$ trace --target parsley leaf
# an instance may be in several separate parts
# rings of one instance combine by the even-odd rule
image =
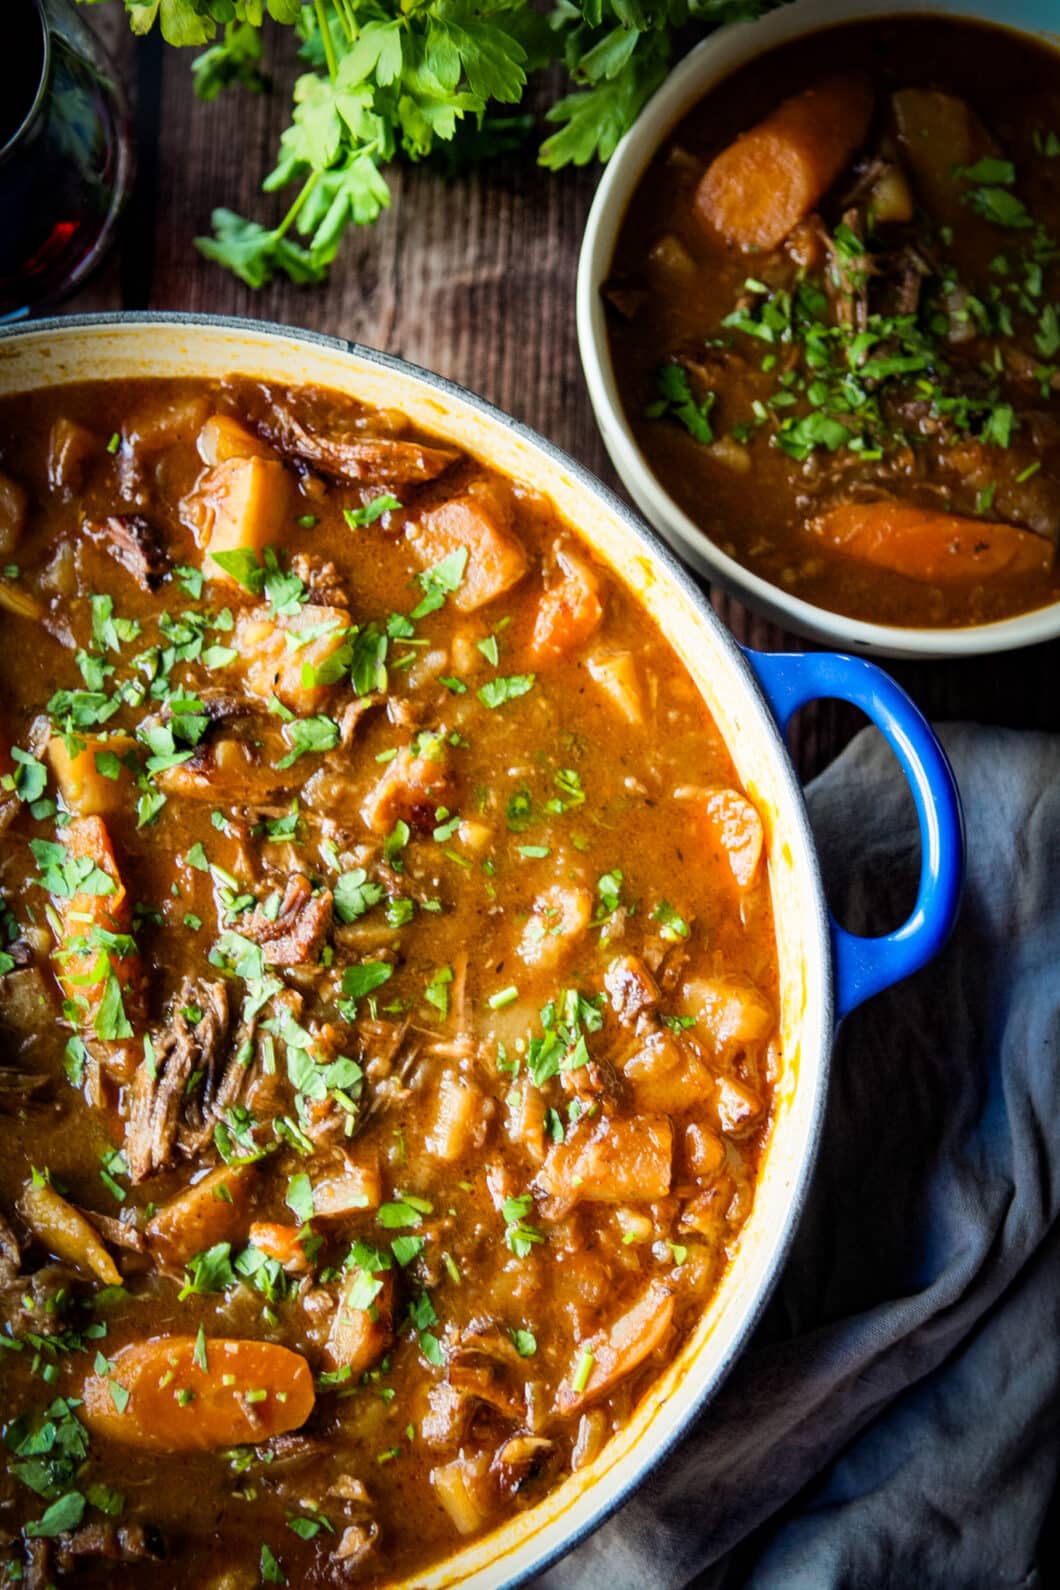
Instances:
[[[708,417],[716,401],[716,393],[710,391],[698,402],[692,390],[687,370],[680,364],[670,363],[659,366],[656,372],[656,385],[660,396],[644,410],[646,419],[671,418],[677,420],[697,442],[708,444],[714,440],[714,433]]]
[[[339,876],[333,891],[333,904],[336,915],[345,923],[353,922],[366,913],[385,898],[385,891],[379,884],[369,881],[364,869],[359,868]]]
[[[447,595],[457,590],[463,581],[468,559],[468,549],[464,545],[456,548],[436,564],[416,575],[417,581],[424,593],[423,598],[410,615],[413,620],[418,620],[441,608]]]
[[[284,736],[291,748],[288,754],[277,763],[278,770],[283,770],[291,766],[303,755],[313,753],[322,753],[335,748],[339,740],[339,725],[325,714],[296,719],[285,725]]]
[[[536,678],[535,674],[527,674],[500,677],[487,681],[476,693],[481,703],[492,711],[507,702],[516,699],[526,694],[533,688]]]
[[[404,505],[392,494],[384,493],[356,509],[343,509],[343,518],[350,528],[362,528],[372,524],[386,512],[400,510]]]

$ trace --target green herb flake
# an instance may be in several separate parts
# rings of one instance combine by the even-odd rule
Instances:
[[[700,401],[694,395],[688,373],[682,364],[668,363],[659,366],[656,372],[656,386],[659,396],[645,408],[645,417],[651,419],[667,418],[675,420],[685,428],[694,440],[702,444],[710,444],[715,438],[709,416],[716,402],[716,394],[709,390]]]
[[[412,620],[417,621],[442,607],[447,596],[458,589],[463,581],[469,554],[467,546],[459,546],[433,566],[419,573],[416,577],[424,596],[411,613]]]
[[[507,702],[517,699],[525,695],[533,688],[536,678],[535,674],[526,674],[494,678],[478,689],[477,694],[479,701],[490,710],[495,710]]]
[[[357,509],[343,509],[343,517],[349,528],[358,529],[371,525],[385,513],[400,510],[404,505],[391,494],[385,493],[371,500]]]

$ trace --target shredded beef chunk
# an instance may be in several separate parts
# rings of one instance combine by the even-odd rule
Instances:
[[[230,1020],[228,989],[223,982],[206,983],[187,977],[173,1001],[166,1024],[152,1035],[153,1057],[146,1057],[136,1071],[131,1090],[131,1108],[126,1130],[125,1148],[132,1180],[138,1182],[169,1165],[178,1154],[189,1157],[200,1153],[212,1134],[214,1124],[213,1105],[223,1084],[226,1068],[239,1063],[226,1052]]]
[[[460,455],[453,449],[426,446],[421,443],[354,433],[338,434],[310,429],[287,404],[280,402],[271,408],[261,426],[262,433],[281,451],[336,479],[350,483],[399,489],[431,482],[451,467]]]
[[[263,905],[258,906],[242,926],[243,935],[262,946],[266,964],[273,966],[303,965],[317,961],[329,933],[332,917],[332,892],[326,889],[314,893],[311,883],[304,875],[294,874],[288,878],[282,897],[277,892]]]
[[[160,587],[170,570],[170,559],[164,548],[158,531],[146,517],[140,514],[111,515],[102,521],[85,522],[84,528],[87,534],[104,548],[112,558],[126,570],[145,591],[155,591]]]

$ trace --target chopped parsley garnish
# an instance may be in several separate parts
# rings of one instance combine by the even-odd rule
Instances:
[[[370,961],[347,967],[342,972],[341,988],[344,998],[353,1002],[353,1004],[387,982],[393,974],[394,968],[390,963],[379,961]]]
[[[262,1543],[260,1550],[260,1560],[259,1564],[261,1581],[265,1584],[283,1585],[287,1583],[286,1577],[272,1550],[267,1543]]]
[[[526,694],[533,688],[536,678],[535,674],[524,674],[496,678],[488,681],[478,689],[477,696],[481,703],[489,709],[494,710],[507,702],[518,698]]]
[[[458,589],[463,581],[469,554],[466,546],[456,548],[433,566],[416,575],[417,582],[424,593],[423,597],[409,616],[416,621],[441,608],[447,596]]]
[[[453,972],[450,966],[442,966],[434,972],[424,991],[424,998],[438,1013],[443,1020],[447,1018],[449,1010],[449,986],[453,980]]]
[[[714,440],[714,432],[709,417],[716,401],[716,394],[709,390],[699,402],[693,393],[688,373],[684,366],[678,363],[667,363],[658,367],[656,374],[656,386],[660,396],[645,408],[645,417],[651,419],[670,418],[679,422],[698,443],[709,444]]]
[[[193,1256],[186,1265],[183,1285],[178,1295],[181,1302],[190,1295],[221,1293],[236,1283],[237,1278],[231,1262],[231,1244],[222,1241]]]
[[[584,1349],[579,1359],[572,1382],[572,1388],[576,1394],[580,1394],[584,1392],[591,1376],[595,1360],[593,1352]]]
[[[691,933],[687,921],[665,900],[661,900],[652,913],[652,920],[659,924],[659,936],[671,943],[676,943],[687,939]]]
[[[343,517],[349,527],[356,529],[365,527],[372,524],[386,512],[400,510],[404,505],[391,494],[385,493],[373,499],[358,509],[343,509]]]
[[[66,847],[56,842],[33,839],[29,841],[29,847],[40,869],[40,876],[35,881],[53,897],[72,898],[80,894],[98,896],[105,896],[115,893],[116,886],[113,879],[88,856],[73,856]]]
[[[327,715],[320,715],[294,719],[284,726],[284,736],[291,749],[276,765],[280,771],[292,766],[302,755],[323,753],[335,748],[339,741],[339,725]]]
[[[394,1200],[380,1204],[376,1217],[379,1224],[386,1229],[416,1228],[420,1226],[424,1215],[433,1213],[433,1206],[430,1201],[405,1192],[398,1192]]]
[[[377,905],[385,898],[385,891],[379,884],[369,881],[364,869],[359,868],[341,875],[335,883],[333,891],[333,906],[336,914],[343,923],[353,922]]]
[[[530,1193],[516,1197],[512,1196],[504,1200],[501,1212],[506,1225],[504,1242],[517,1257],[524,1258],[532,1251],[533,1247],[545,1241],[544,1234],[534,1227],[527,1224],[525,1218],[530,1211],[533,1201]]]
[[[397,1263],[402,1267],[406,1267],[421,1253],[427,1238],[420,1236],[401,1236],[391,1240],[391,1249]]]

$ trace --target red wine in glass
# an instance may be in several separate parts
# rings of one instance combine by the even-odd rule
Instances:
[[[3,0],[4,37],[0,58],[0,321],[20,319],[50,306],[81,282],[102,256],[111,239],[132,179],[132,146],[124,102],[114,72],[93,33],[66,0]]]

